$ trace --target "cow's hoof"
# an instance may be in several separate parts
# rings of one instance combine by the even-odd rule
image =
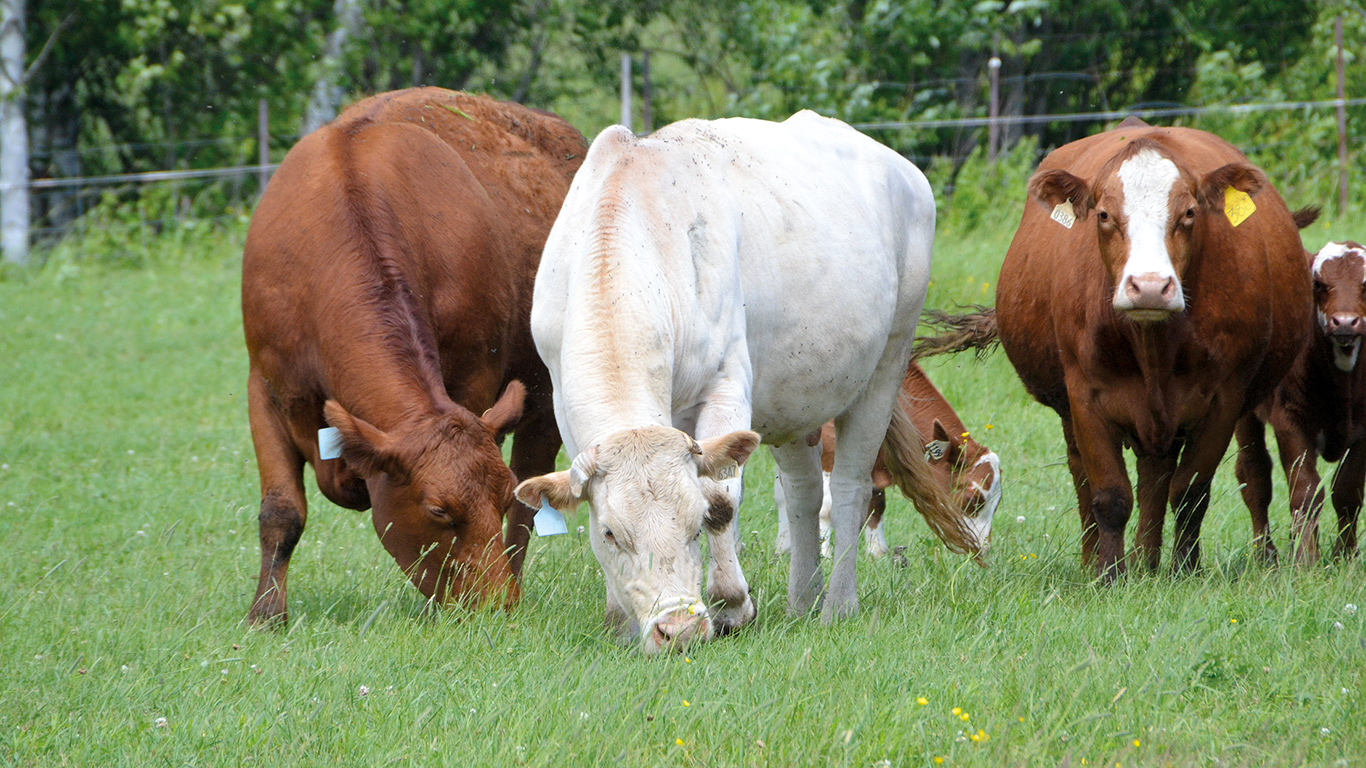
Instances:
[[[829,624],[835,621],[855,617],[858,612],[858,601],[856,597],[849,599],[837,601],[832,599],[828,595],[821,613],[821,621],[825,624]]]
[[[270,630],[282,628],[288,624],[288,614],[283,605],[276,605],[268,601],[261,601],[254,605],[247,617],[248,624],[255,629]]]
[[[741,604],[732,607],[723,605],[718,606],[713,613],[713,629],[715,637],[723,637],[754,621],[758,613],[751,597],[747,594]]]

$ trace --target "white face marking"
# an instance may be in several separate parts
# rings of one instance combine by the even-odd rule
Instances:
[[[1362,253],[1342,243],[1330,242],[1322,247],[1315,257],[1312,268],[1313,276],[1318,277],[1321,273],[1321,269],[1326,262],[1335,259],[1340,258],[1350,253]]]
[[[989,541],[993,517],[1002,496],[999,457],[993,452],[989,451],[976,462],[973,467],[988,464],[992,471],[992,479],[988,488],[983,489],[980,483],[973,482],[972,486],[982,493],[984,498],[983,506],[976,516],[967,520],[968,526],[976,538],[982,551],[986,551]]]
[[[1124,195],[1123,213],[1126,220],[1130,251],[1117,285],[1114,301],[1115,308],[1122,310],[1134,308],[1124,289],[1129,278],[1144,275],[1155,275],[1159,278],[1171,278],[1178,281],[1176,296],[1170,309],[1176,311],[1184,310],[1184,298],[1166,244],[1166,233],[1169,215],[1169,199],[1172,187],[1179,178],[1179,171],[1171,160],[1152,150],[1143,150],[1124,162],[1118,172]]]

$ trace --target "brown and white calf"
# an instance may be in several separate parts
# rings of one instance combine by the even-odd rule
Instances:
[[[1273,561],[1277,554],[1268,527],[1268,509],[1271,499],[1271,462],[1265,441],[1265,424],[1269,422],[1274,430],[1289,489],[1296,562],[1306,565],[1318,561],[1317,526],[1325,495],[1316,465],[1319,458],[1340,464],[1330,486],[1339,529],[1334,555],[1356,554],[1356,524],[1366,482],[1366,367],[1359,364],[1362,340],[1366,332],[1366,248],[1354,242],[1326,244],[1317,254],[1305,254],[1312,275],[1317,331],[1275,393],[1275,397],[1238,423],[1237,436],[1240,449],[1236,470],[1253,523],[1256,540],[1266,558]]]
[[[953,497],[956,508],[980,527],[984,542],[989,540],[992,519],[1001,497],[1000,461],[997,455],[973,439],[953,408],[914,359],[910,364],[901,386],[901,403],[918,435],[923,436],[925,456],[937,484]],[[883,557],[889,550],[882,523],[886,505],[885,491],[893,482],[880,450],[871,476],[874,488],[864,527],[864,537],[870,556]],[[831,529],[829,479],[834,465],[836,436],[833,422],[826,422],[820,433],[825,488],[820,523],[823,557],[830,557],[829,533]],[[775,547],[778,552],[787,552],[790,548],[786,502],[779,477],[775,476],[774,495],[779,517],[779,527]]]

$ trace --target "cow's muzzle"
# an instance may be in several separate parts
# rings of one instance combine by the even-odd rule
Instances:
[[[1184,310],[1184,299],[1179,282],[1174,276],[1164,276],[1152,272],[1136,275],[1130,275],[1125,279],[1115,303],[1116,308],[1127,313],[1131,319],[1142,322],[1151,322],[1164,320],[1172,314]]]
[[[1366,322],[1361,315],[1353,313],[1335,313],[1326,318],[1325,329],[1332,347],[1335,365],[1342,371],[1353,371],[1358,359],[1363,336],[1366,336]]]

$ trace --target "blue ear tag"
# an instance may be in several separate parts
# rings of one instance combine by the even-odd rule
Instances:
[[[566,534],[568,530],[563,514],[549,505],[548,501],[543,497],[542,505],[533,518],[536,534],[541,537]]]
[[[319,459],[326,460],[339,458],[342,454],[342,439],[340,430],[333,427],[318,429],[318,437]]]

